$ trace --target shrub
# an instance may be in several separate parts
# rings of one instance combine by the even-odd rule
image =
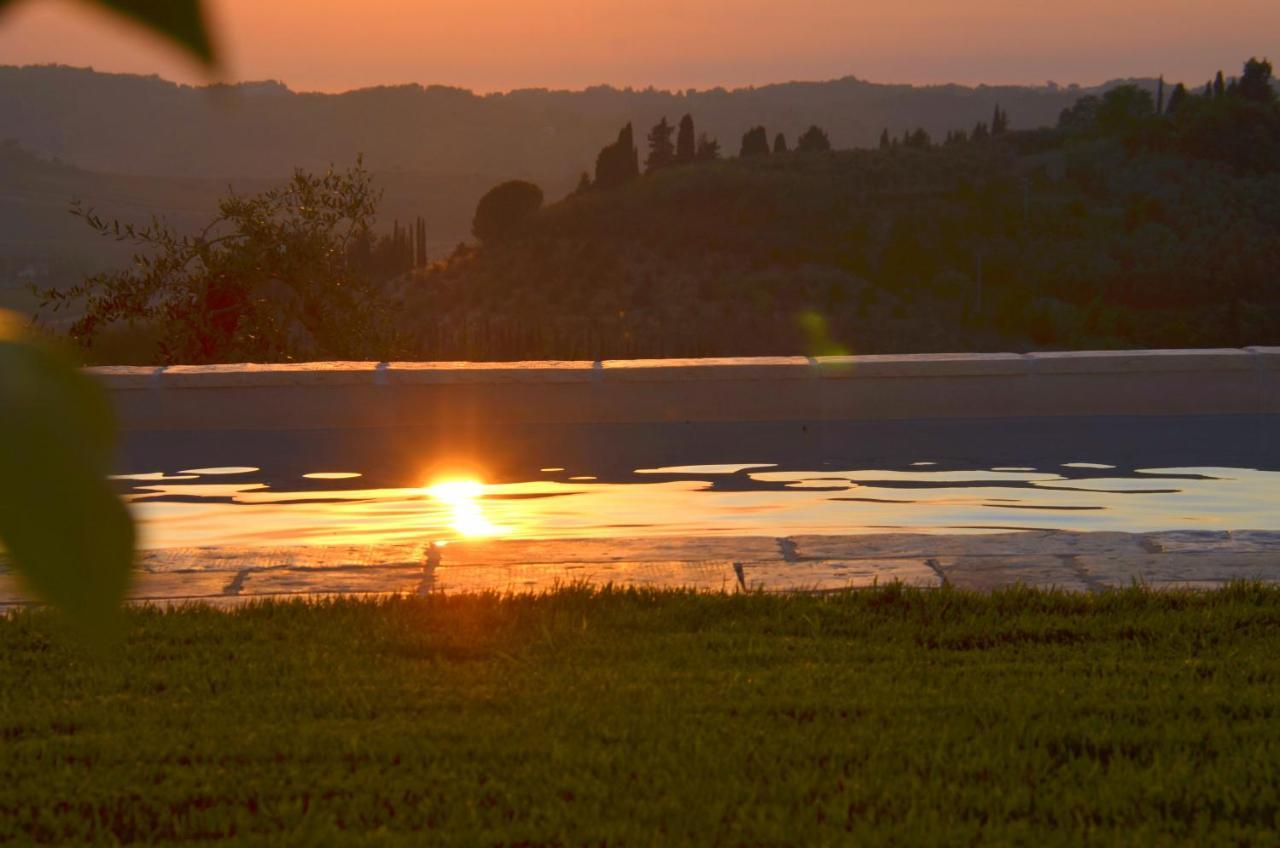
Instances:
[[[519,233],[542,206],[544,198],[542,190],[537,186],[526,181],[513,180],[498,185],[483,196],[479,202],[473,222],[472,234],[483,242],[493,242],[507,240]]]

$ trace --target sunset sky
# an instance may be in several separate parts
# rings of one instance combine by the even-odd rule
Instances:
[[[875,2],[832,0],[506,0],[214,0],[209,11],[224,54],[224,77],[234,80],[278,78],[298,90],[340,90],[378,84],[410,82],[451,84],[486,91],[526,87],[578,88],[599,83],[670,88],[729,86],[852,75],[879,82],[1095,83],[1118,77],[1158,75],[1197,84],[1221,67],[1232,73],[1249,54],[1280,56],[1280,3],[1275,0],[1118,0],[1077,0],[1051,3],[1034,0],[903,0]],[[208,79],[181,57],[127,26],[102,27],[103,17],[75,0],[23,0],[0,21],[0,64],[61,63],[198,81]]]

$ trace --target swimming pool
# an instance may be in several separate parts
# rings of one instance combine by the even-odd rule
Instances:
[[[1148,532],[1193,529],[1280,529],[1280,451],[1276,415],[1040,418],[948,421],[703,423],[524,427],[480,439],[443,435],[440,427],[288,431],[185,431],[128,434],[117,480],[140,524],[143,548],[360,544],[488,538],[547,539],[594,537],[848,535],[885,532],[976,533],[1029,529]]]

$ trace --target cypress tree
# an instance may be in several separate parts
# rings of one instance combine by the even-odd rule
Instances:
[[[784,154],[789,152],[789,150],[784,133],[779,132],[774,139],[773,154]]]
[[[891,148],[891,141],[888,129],[886,128],[882,130],[879,142],[879,148],[883,150]]]
[[[1225,96],[1225,81],[1222,71],[1218,71],[1213,83],[1213,97],[1218,98]]]
[[[646,171],[650,172],[672,165],[675,160],[675,147],[672,141],[674,130],[664,116],[659,123],[653,127],[647,137],[649,152],[645,162]]]
[[[1157,94],[1155,112],[1157,116],[1163,115],[1165,110],[1165,85],[1162,73],[1158,80]]]
[[[677,163],[684,164],[694,161],[696,157],[696,141],[694,123],[691,115],[685,114],[679,124],[676,146],[675,159]]]
[[[639,176],[639,164],[638,151],[635,146],[632,124],[628,122],[621,130],[615,143],[602,149],[597,157],[595,182],[597,186],[604,189],[615,188]]]
[[[1169,115],[1174,115],[1189,95],[1187,89],[1182,83],[1178,83],[1172,89],[1166,105],[1165,113]]]
[[[705,133],[701,133],[698,139],[695,156],[696,161],[703,162],[714,161],[720,159],[720,146],[717,140],[710,137]]]
[[[991,135],[1000,135],[1006,132],[1008,128],[1008,116],[997,103],[994,110],[993,119],[990,128]]]
[[[640,172],[638,151],[634,142],[633,128],[629,121],[621,132],[617,143],[620,174],[621,173],[624,181],[637,178]]]
[[[770,149],[766,129],[762,126],[757,126],[747,131],[742,138],[739,156],[743,158],[754,156],[769,155]]]

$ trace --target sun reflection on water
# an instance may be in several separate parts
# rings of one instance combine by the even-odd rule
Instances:
[[[427,494],[448,507],[452,514],[451,526],[461,535],[470,538],[492,537],[502,535],[506,532],[506,528],[496,525],[485,516],[480,502],[487,487],[476,479],[452,479],[439,481],[428,487]]]
[[[1235,468],[1070,468],[1055,462],[1038,471],[1031,464],[987,467],[976,464],[876,468],[831,466],[788,468],[759,463],[641,468],[631,476],[502,480],[472,464],[416,469],[416,485],[381,487],[384,477],[353,477],[358,472],[290,472],[276,478],[264,473],[226,476],[223,467],[207,476],[152,469],[119,477],[128,504],[139,519],[141,546],[150,549],[217,546],[368,545],[429,541],[436,543],[488,538],[549,539],[633,536],[769,536],[911,532],[993,532],[1019,528],[1126,532],[1215,528],[1280,530],[1274,503],[1280,472]],[[312,481],[334,480],[333,486],[294,485],[301,475]]]

